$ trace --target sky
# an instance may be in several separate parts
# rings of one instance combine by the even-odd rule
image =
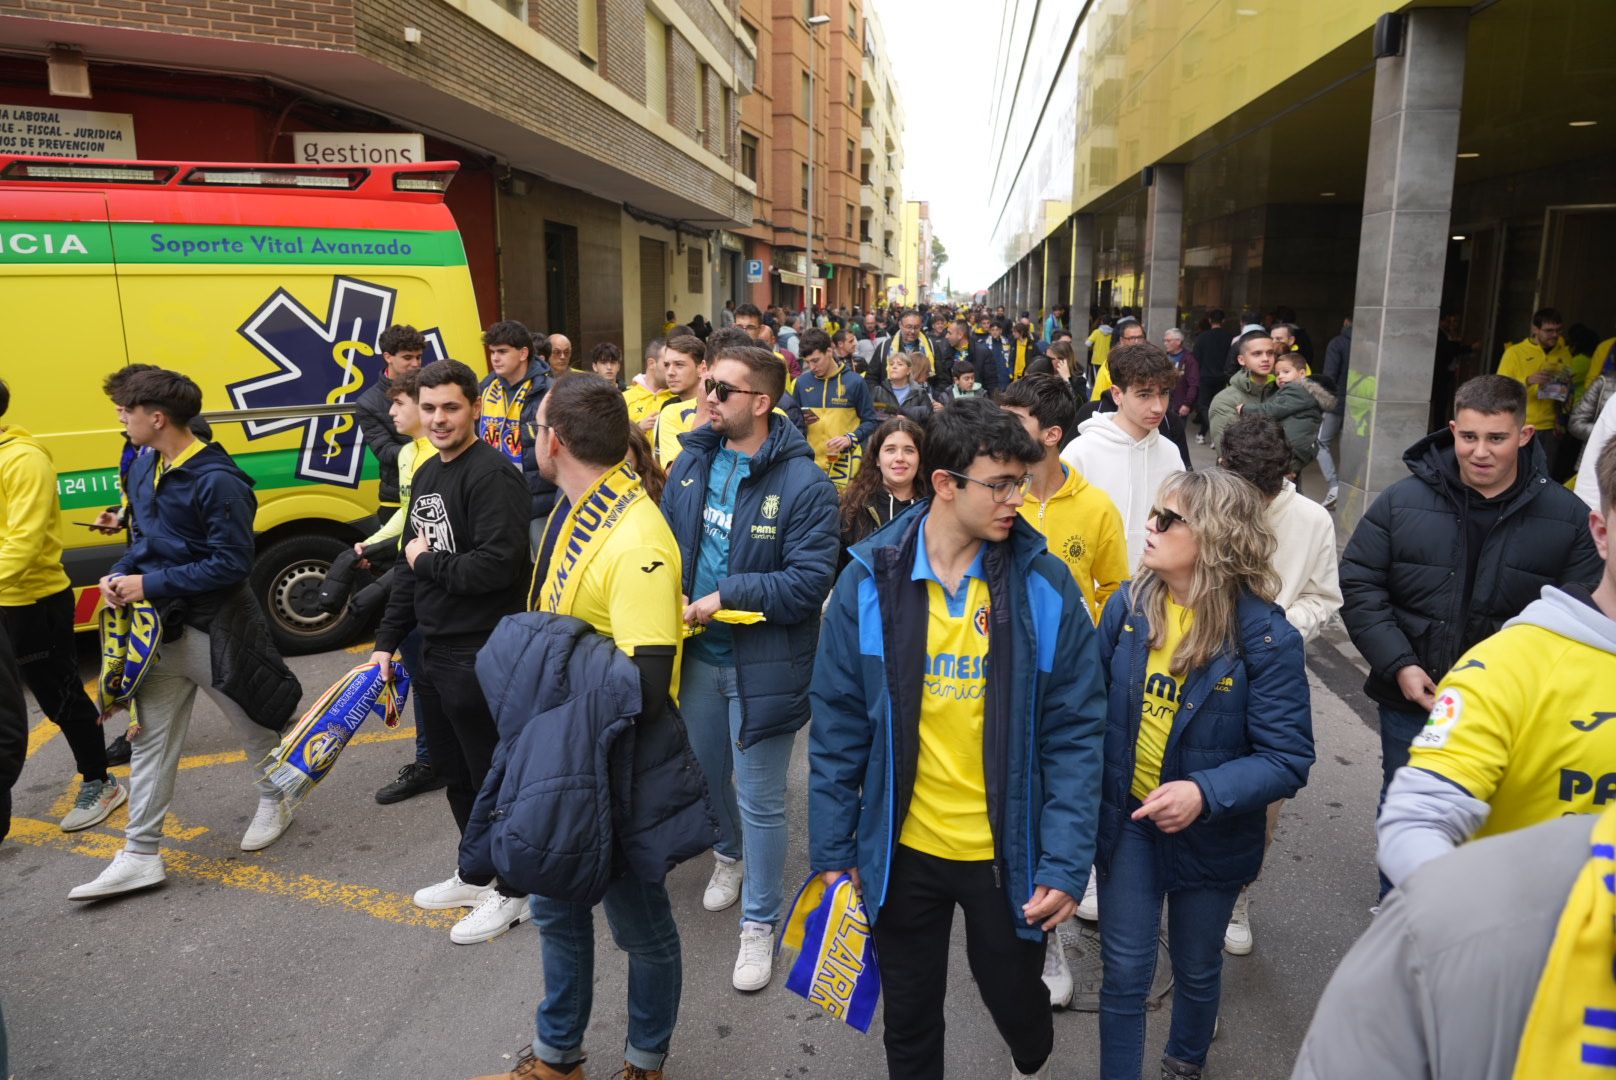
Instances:
[[[961,291],[986,288],[1001,269],[992,255],[989,192],[992,170],[986,133],[990,112],[989,94],[999,30],[998,6],[973,0],[865,0],[873,5],[882,25],[904,115],[903,200],[928,202],[933,231],[950,255],[941,277]],[[965,36],[951,40],[944,28]]]

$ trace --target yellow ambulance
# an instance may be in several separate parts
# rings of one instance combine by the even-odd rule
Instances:
[[[366,631],[352,614],[326,615],[313,602],[332,558],[375,526],[377,462],[366,450],[351,405],[383,372],[377,337],[392,323],[412,323],[429,338],[425,359],[481,357],[477,315],[464,247],[443,197],[457,164],[351,167],[103,161],[0,155],[0,294],[9,317],[1,371],[13,394],[8,419],[40,437],[55,461],[65,532],[65,564],[78,593],[77,623],[87,629],[100,602],[96,583],[122,551],[123,543],[80,526],[117,503],[122,431],[100,384],[125,363],[143,362],[183,371],[199,383],[216,440],[256,482],[258,554],[252,585],[281,647],[290,654],[346,644]]]

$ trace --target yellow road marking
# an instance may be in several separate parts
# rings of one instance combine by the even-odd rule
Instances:
[[[244,762],[247,758],[244,751],[237,750],[226,752],[182,757],[178,767],[182,770],[232,763]],[[413,725],[406,727],[401,725],[398,729],[384,729],[380,731],[360,733],[350,740],[348,746],[364,745],[414,739],[415,729]]]
[[[368,654],[375,651],[375,644],[373,640],[345,647],[344,651],[351,654]]]
[[[457,911],[425,911],[416,907],[408,896],[372,887],[328,880],[300,874],[284,874],[232,859],[223,859],[170,848],[163,853],[166,870],[233,888],[348,910],[396,924],[435,930],[448,930],[464,913]],[[122,839],[97,832],[63,834],[55,824],[28,818],[14,818],[11,839],[24,844],[109,861],[123,846]]]
[[[52,721],[47,718],[42,718],[29,732],[27,745],[25,753],[25,760],[32,758],[36,752],[60,732],[60,728]]]

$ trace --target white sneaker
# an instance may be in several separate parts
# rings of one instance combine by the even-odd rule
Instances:
[[[479,905],[491,888],[486,885],[470,885],[461,880],[457,871],[450,879],[421,889],[414,893],[412,899],[416,906],[426,910],[441,910],[462,907],[473,908]]]
[[[83,781],[73,807],[60,822],[60,829],[65,832],[79,831],[100,823],[115,809],[127,801],[128,791],[116,777],[109,776],[106,781]]]
[[[704,908],[709,911],[721,911],[735,904],[739,898],[744,877],[741,860],[729,860],[715,854],[715,864],[703,897]]]
[[[1338,489],[1330,487],[1321,503],[1322,507],[1327,510],[1333,510],[1337,507],[1338,501]]]
[[[68,894],[69,900],[86,901],[121,895],[155,886],[164,882],[166,875],[161,856],[157,854],[140,854],[121,849],[109,865],[92,881],[74,888]]]
[[[481,902],[451,929],[451,940],[457,944],[471,944],[491,940],[532,918],[527,896],[507,897],[490,887]]]
[[[284,833],[292,818],[292,810],[284,801],[261,796],[254,817],[240,843],[241,850],[255,851],[265,849]]]
[[[1238,896],[1226,930],[1224,945],[1225,951],[1234,956],[1244,956],[1252,953],[1254,942],[1249,919],[1249,906],[1248,889],[1242,888]]]
[[[1012,1060],[1010,1072],[1010,1080],[1046,1080],[1049,1076],[1049,1064],[1047,1058],[1045,1064],[1033,1073],[1022,1073]]]
[[[1092,923],[1098,920],[1097,878],[1092,868],[1081,900],[1076,909],[1076,916]]]
[[[747,992],[757,991],[767,987],[772,977],[774,930],[771,926],[757,923],[745,923],[741,932],[738,955],[733,969],[732,982],[735,989]]]
[[[1069,1005],[1073,991],[1073,981],[1058,929],[1047,934],[1046,943],[1046,954],[1042,976],[1043,981],[1048,990],[1053,1008],[1062,1009]]]

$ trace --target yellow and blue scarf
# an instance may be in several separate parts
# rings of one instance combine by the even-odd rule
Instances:
[[[121,607],[104,606],[98,615],[101,646],[101,665],[97,684],[100,721],[104,723],[120,709],[126,709],[130,714],[129,736],[137,736],[141,731],[136,695],[141,683],[153,664],[162,635],[161,619],[151,602],[142,600],[130,602]]]
[[[397,727],[408,689],[409,673],[396,657],[392,661],[392,678],[383,681],[378,664],[365,663],[350,670],[320,697],[285,735],[263,763],[267,779],[284,794],[290,805],[296,806],[330,772],[338,757],[371,712],[379,714],[388,728]]]
[[[647,496],[640,479],[625,460],[602,474],[574,507],[563,498],[549,515],[530,587],[528,609],[566,615],[571,613],[578,588],[588,564],[601,549],[613,526],[619,522],[634,503]]]
[[[1607,809],[1593,826],[1589,857],[1574,883],[1562,913],[1522,1036],[1514,1072],[1514,1080],[1609,1080],[1616,1077],[1616,953],[1616,809]]]
[[[533,384],[532,378],[525,378],[508,398],[505,382],[496,375],[482,391],[480,397],[482,412],[479,423],[481,440],[501,451],[513,464],[522,467],[521,416]]]
[[[785,987],[862,1032],[867,1033],[880,997],[880,974],[868,918],[852,879],[844,873],[828,889],[820,874],[811,874],[799,891],[785,923],[776,950],[781,955],[791,954],[792,961]]]

